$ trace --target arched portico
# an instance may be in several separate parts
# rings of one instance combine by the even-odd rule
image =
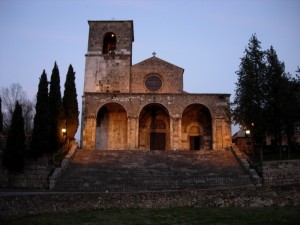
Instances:
[[[201,104],[191,104],[186,107],[183,112],[181,121],[182,133],[181,135],[182,139],[182,148],[185,150],[193,150],[208,149],[212,149],[212,117],[209,109],[205,106]]]
[[[170,118],[169,113],[166,107],[160,104],[153,103],[145,106],[141,111],[139,117],[139,127],[138,148],[140,149],[161,150],[165,150],[170,149]]]
[[[123,150],[127,149],[127,115],[126,111],[123,106],[117,103],[107,103],[99,109],[97,114],[96,129],[96,141],[95,145],[96,149],[105,150]]]

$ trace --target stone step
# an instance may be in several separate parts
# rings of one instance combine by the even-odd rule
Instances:
[[[82,190],[99,191],[127,191],[170,190],[203,188],[251,185],[250,178],[243,170],[230,151],[215,151],[211,150],[201,151],[105,151],[94,151],[78,150],[70,165],[57,184],[56,190],[71,190],[78,191]]]

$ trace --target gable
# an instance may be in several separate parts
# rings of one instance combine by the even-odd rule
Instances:
[[[161,59],[157,57],[153,56],[132,66],[131,71],[131,92],[136,93],[154,93],[152,92],[161,93],[183,93],[183,75],[184,69],[181,68],[175,65]],[[161,87],[153,89],[148,87],[147,82],[149,79],[154,77],[161,82]]]
[[[159,58],[155,56],[153,56],[138,63],[133,65],[133,67],[143,67],[166,68],[166,69],[168,68],[174,70],[182,71],[182,75],[184,71],[185,70],[173,64]]]

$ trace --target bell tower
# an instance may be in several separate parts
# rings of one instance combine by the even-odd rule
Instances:
[[[133,28],[133,21],[88,21],[89,25],[89,31],[88,50],[86,56],[84,84],[84,93],[88,92],[105,93],[129,93],[130,77],[130,70],[132,63],[132,42],[134,41]]]

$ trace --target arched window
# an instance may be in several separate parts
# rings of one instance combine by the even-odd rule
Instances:
[[[113,53],[116,49],[116,36],[113,32],[109,32],[105,34],[103,41],[103,48],[102,53],[105,54]]]

